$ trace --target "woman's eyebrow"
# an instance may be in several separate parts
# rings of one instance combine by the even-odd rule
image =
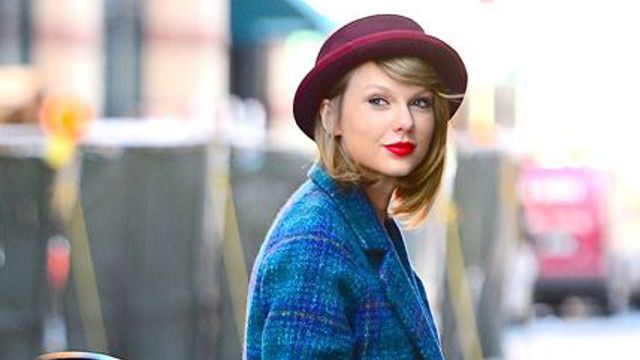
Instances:
[[[412,97],[424,96],[425,95],[429,97],[433,97],[433,91],[430,90],[424,87],[423,87],[419,89],[412,93]],[[366,89],[371,89],[369,88],[380,90],[384,92],[390,92],[393,90],[389,87],[385,85],[373,83],[374,84],[368,84],[363,88]]]
[[[413,96],[415,97],[424,96],[431,98],[434,96],[434,92],[425,88],[426,89],[419,90],[415,92]]]
[[[372,88],[381,90],[386,91],[390,91],[391,89],[387,86],[381,84],[377,84],[373,83],[375,84],[369,84],[365,86],[365,89]]]

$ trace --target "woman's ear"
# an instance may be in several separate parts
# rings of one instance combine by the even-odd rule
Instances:
[[[328,99],[324,99],[321,104],[319,112],[323,127],[326,132],[332,136],[339,136],[340,134],[339,126],[338,121],[338,112],[336,108],[336,102]]]
[[[333,132],[335,123],[335,117],[333,107],[333,105],[329,99],[323,99],[322,103],[321,103],[319,112],[322,123],[323,129],[324,127],[325,132],[333,136]]]

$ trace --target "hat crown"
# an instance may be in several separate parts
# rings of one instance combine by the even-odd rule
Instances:
[[[336,31],[325,41],[320,50],[317,58],[316,63],[320,62],[323,58],[334,51],[351,42],[364,36],[391,31],[410,31],[419,32],[424,34],[423,28],[413,20],[407,17],[398,15],[374,15],[368,17],[362,18],[347,24]]]

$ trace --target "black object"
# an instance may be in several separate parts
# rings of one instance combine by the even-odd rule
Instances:
[[[37,126],[9,125],[0,125],[0,360],[27,359],[37,356],[42,340],[41,321],[46,292],[45,265],[47,240],[53,223],[50,210],[50,194],[55,174],[41,158],[44,140]]]
[[[461,149],[457,155],[457,171],[454,186],[454,199],[458,209],[457,223],[462,254],[465,264],[464,272],[469,282],[469,288],[462,291],[471,291],[477,329],[465,329],[457,327],[456,314],[450,294],[446,292],[443,310],[443,345],[446,358],[452,360],[464,359],[463,347],[469,345],[462,342],[461,337],[462,332],[471,332],[480,342],[483,358],[502,358],[502,337],[507,322],[503,309],[503,295],[505,267],[507,262],[508,249],[516,239],[517,232],[515,190],[515,182],[518,166],[508,153],[498,150]],[[461,285],[447,283],[447,287]]]
[[[214,284],[207,282],[213,269],[205,267],[209,262],[202,260],[218,255],[204,250],[203,241],[205,235],[203,231],[207,160],[206,145],[112,144],[108,145],[87,145],[82,148],[80,183],[81,201],[104,324],[109,352],[129,359],[195,359],[212,357],[215,335],[214,301],[209,294]],[[67,315],[70,347],[85,348],[89,346],[77,303],[84,300],[76,294],[68,298]],[[89,256],[75,252],[74,256]]]

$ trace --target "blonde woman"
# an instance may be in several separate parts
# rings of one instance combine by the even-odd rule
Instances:
[[[320,158],[308,173],[309,179],[291,197],[275,219],[256,260],[251,278],[244,355],[248,359],[443,359],[441,347],[423,285],[411,267],[402,236],[393,216],[415,225],[425,218],[439,186],[444,167],[447,123],[458,107],[466,89],[467,77],[465,66],[455,50],[441,40],[427,34],[411,18],[395,15],[376,15],[353,21],[333,33],[323,44],[314,67],[300,83],[294,101],[294,115],[299,128],[318,145]]]

